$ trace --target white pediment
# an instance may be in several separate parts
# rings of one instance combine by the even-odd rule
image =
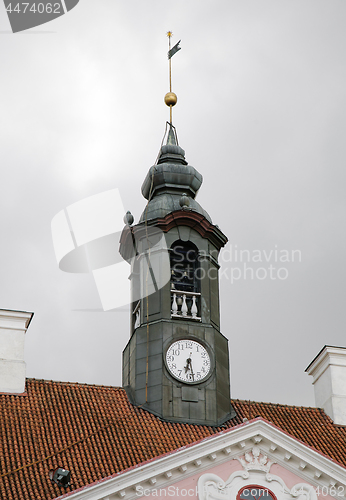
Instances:
[[[166,488],[186,478],[198,475],[200,482],[204,481],[209,489],[209,496],[199,496],[199,500],[235,500],[234,493],[240,484],[262,484],[270,484],[269,489],[275,493],[280,492],[277,500],[315,500],[314,491],[318,488],[340,500],[346,498],[346,469],[332,460],[260,418],[254,420],[205,439],[117,474],[64,496],[70,500],[114,500],[118,499],[131,500],[145,498],[150,491]],[[238,470],[226,480],[217,477],[206,479],[210,470],[221,464],[236,463],[231,461],[236,461]],[[290,487],[279,481],[282,479],[272,474],[273,464],[277,464],[302,480]],[[325,495],[317,497],[322,500]]]

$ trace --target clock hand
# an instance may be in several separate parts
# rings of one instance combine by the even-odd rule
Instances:
[[[185,372],[186,374],[188,370],[191,369],[191,358],[188,358],[186,361],[187,364],[186,365],[184,368],[185,368]]]
[[[190,361],[190,366],[192,378],[193,381],[194,379],[194,374],[192,366],[192,359],[190,358],[189,357]],[[190,353],[190,357],[191,355],[193,353]]]
[[[186,365],[184,368],[185,368],[185,372],[186,374],[188,370],[191,370],[192,380],[194,380],[194,374],[192,366],[192,361],[191,357],[192,353],[190,353],[190,356],[186,361],[187,364]]]

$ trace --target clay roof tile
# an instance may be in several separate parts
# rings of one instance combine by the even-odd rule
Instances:
[[[0,498],[14,500],[31,498],[49,500],[61,495],[61,490],[49,480],[49,470],[61,466],[71,471],[71,486],[67,491],[73,490],[219,432],[243,423],[243,418],[251,419],[260,416],[295,437],[346,466],[346,455],[344,451],[346,439],[346,428],[335,425],[321,409],[237,400],[231,400],[237,416],[220,428],[164,422],[141,408],[136,408],[129,403],[125,392],[122,388],[63,382],[27,379],[26,396],[0,395]]]

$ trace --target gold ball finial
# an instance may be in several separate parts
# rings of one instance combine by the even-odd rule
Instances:
[[[177,102],[177,98],[176,94],[172,92],[168,92],[165,96],[164,99],[165,104],[168,106],[174,106]]]

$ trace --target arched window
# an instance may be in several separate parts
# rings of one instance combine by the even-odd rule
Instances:
[[[193,243],[179,240],[172,244],[170,255],[171,279],[171,288],[181,291],[192,292],[199,292],[199,285],[197,277],[198,249]]]
[[[190,319],[201,321],[200,312],[200,285],[198,277],[198,249],[192,242],[185,242],[178,240],[171,245],[170,254],[171,284],[171,311],[172,317]]]
[[[262,486],[256,485],[248,485],[241,488],[237,495],[237,500],[277,500],[277,499],[273,492]]]

